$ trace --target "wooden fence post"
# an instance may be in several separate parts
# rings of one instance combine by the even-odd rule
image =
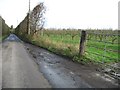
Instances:
[[[79,48],[79,55],[82,56],[83,56],[85,52],[85,48],[86,36],[87,36],[86,31],[82,30],[84,31],[81,31],[80,43]]]

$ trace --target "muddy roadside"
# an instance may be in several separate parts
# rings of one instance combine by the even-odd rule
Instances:
[[[114,88],[119,87],[118,80],[111,77],[110,76],[99,71],[98,72],[98,68],[94,65],[84,65],[77,63],[76,63],[72,61],[68,58],[68,59],[52,53],[46,50],[36,46],[26,43],[24,43],[25,48],[29,55],[38,65],[40,72],[42,72],[45,77],[54,88],[94,88],[92,87],[99,88]]]

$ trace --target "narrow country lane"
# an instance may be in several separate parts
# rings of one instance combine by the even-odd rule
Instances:
[[[118,87],[118,85],[117,81],[113,79],[106,76],[105,77],[101,75],[101,73],[95,70],[95,68],[91,66],[87,66],[72,62],[71,60],[63,58],[63,57],[56,55],[46,50],[41,48],[24,42],[19,39],[16,35],[12,34],[3,42],[2,47],[2,78],[1,87],[4,88],[52,88],[50,87],[55,88],[114,88]]]
[[[21,41],[13,34],[12,34],[3,42],[2,53],[2,88],[49,88],[51,87],[47,80],[43,77],[42,73],[40,73],[37,67],[36,62],[35,64],[28,55],[24,48],[23,43],[22,45],[22,41]]]

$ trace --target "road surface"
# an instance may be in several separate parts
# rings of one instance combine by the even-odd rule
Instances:
[[[23,44],[22,43],[15,35],[11,34],[3,43],[2,52],[2,57],[3,55],[2,60],[2,88],[49,88],[51,87],[47,80],[44,77],[42,73],[40,73],[36,64],[28,55],[24,48]]]
[[[98,88],[114,88],[118,87],[118,85],[117,81],[112,78],[108,77],[107,75],[105,76],[101,75],[101,73],[95,70],[95,67],[82,65],[81,64],[75,63],[68,59],[66,59],[41,48],[22,42],[18,37],[13,34],[12,34],[3,42],[2,53],[2,78],[1,87],[4,88],[52,88]]]

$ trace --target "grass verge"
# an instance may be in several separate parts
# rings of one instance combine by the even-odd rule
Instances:
[[[71,40],[69,36],[65,38],[65,37],[61,39],[61,37],[59,36],[55,36],[55,35],[50,37],[44,36],[33,36],[35,37],[28,36],[23,38],[23,37],[20,38],[25,40],[24,41],[31,43],[31,44],[39,46],[48,50],[56,54],[57,54],[70,58],[74,61],[81,63],[87,64],[88,62],[88,64],[91,63],[103,63],[103,62],[108,64],[111,63],[115,63],[120,61],[117,60],[111,59],[97,55],[96,55],[90,52],[94,52],[97,53],[101,55],[105,55],[104,54],[109,57],[116,58],[118,58],[118,53],[108,52],[105,53],[104,51],[99,49],[99,50],[96,48],[90,47],[86,47],[86,51],[84,56],[82,57],[81,57],[78,55],[79,51],[79,41],[77,36],[76,39],[72,40]],[[90,45],[92,45],[100,47],[102,46],[104,50],[104,48],[103,46],[105,45],[103,43],[89,42],[87,43]],[[108,44],[107,47],[109,49],[117,50],[118,46],[116,45],[112,45]]]

